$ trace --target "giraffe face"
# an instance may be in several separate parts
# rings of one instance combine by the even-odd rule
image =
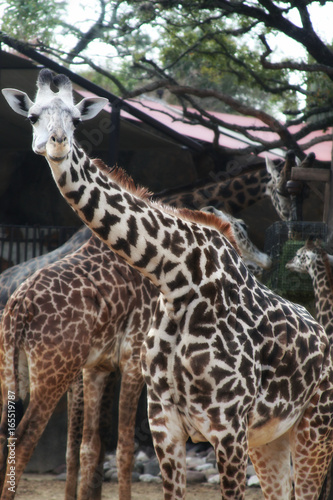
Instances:
[[[289,195],[286,195],[286,190],[281,188],[281,171],[283,170],[276,166],[273,161],[266,157],[266,168],[268,173],[270,174],[271,178],[267,186],[267,193],[271,198],[275,209],[281,219],[286,221],[291,220],[291,212],[292,208],[291,203],[291,199]]]
[[[71,109],[60,99],[56,97],[51,100],[46,108],[41,104],[35,104],[30,108],[28,116],[33,128],[33,149],[35,153],[43,155],[53,161],[62,161],[71,150],[74,134],[75,126],[81,121],[79,111],[74,107]]]
[[[307,273],[318,256],[317,252],[313,249],[306,247],[308,246],[304,246],[297,250],[296,254],[286,265],[286,269],[294,272],[303,273]]]
[[[201,209],[203,211],[212,213],[223,220],[230,223],[237,243],[241,251],[242,258],[248,267],[255,270],[254,274],[259,274],[260,269],[269,269],[272,264],[270,257],[265,253],[261,252],[250,239],[248,233],[248,228],[245,222],[241,219],[236,218],[228,214],[217,209],[213,206],[208,206]]]
[[[24,92],[13,89],[3,89],[2,93],[13,110],[29,119],[33,129],[33,142],[32,146],[35,153],[43,155],[49,160],[55,162],[63,161],[71,150],[73,142],[75,128],[81,121],[90,119],[97,115],[108,102],[106,98],[85,98],[75,106],[72,95],[72,85],[68,78],[63,75],[54,76],[51,71],[45,69],[40,72],[37,84],[38,90],[34,103]],[[51,84],[58,88],[58,92],[53,92]]]

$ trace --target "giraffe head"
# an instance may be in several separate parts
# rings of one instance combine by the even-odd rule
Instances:
[[[257,265],[262,269],[269,269],[272,264],[270,257],[265,253],[261,252],[253,243],[248,236],[248,228],[244,221],[219,210],[212,206],[208,206],[201,209],[202,210],[213,214],[226,222],[229,222],[231,226],[238,246],[241,252],[244,261],[249,268],[257,270],[253,274],[258,274]]]
[[[37,92],[35,102],[31,100],[25,92],[10,88],[2,90],[3,95],[13,110],[29,119],[33,128],[33,142],[32,146],[35,153],[46,156],[51,161],[58,162],[63,160],[71,150],[73,142],[75,128],[81,121],[90,119],[96,116],[107,103],[107,99],[99,97],[91,98],[85,98],[75,105],[73,99],[71,82],[66,75],[56,75],[48,69],[42,69],[39,74],[37,82]],[[52,91],[52,86],[58,91]]]
[[[319,257],[320,259],[324,251],[321,245],[318,241],[314,241],[310,237],[306,242],[304,246],[298,249],[294,257],[286,264],[286,268],[291,271],[301,273],[308,273],[310,268],[311,268]]]
[[[267,191],[271,199],[275,209],[281,219],[286,221],[291,220],[291,215],[292,209],[291,198],[287,190],[286,184],[291,178],[291,168],[296,165],[295,154],[291,151],[287,153],[285,162],[283,166],[278,166],[270,159],[266,157],[266,168],[271,177],[271,179],[267,186]]]

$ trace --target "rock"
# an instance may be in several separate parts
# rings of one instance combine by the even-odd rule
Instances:
[[[186,459],[187,468],[190,469],[194,469],[200,465],[202,465],[206,463],[206,459],[201,457],[199,457],[187,456]]]
[[[158,476],[154,476],[150,474],[143,474],[139,476],[139,480],[143,482],[156,483],[161,483],[162,481],[162,479]]]
[[[252,487],[260,487],[260,485],[258,477],[255,475],[254,475],[250,477],[247,482],[247,486]]]
[[[138,472],[140,475],[144,473],[144,463],[137,461],[136,460],[133,466],[133,472]]]
[[[192,470],[188,470],[187,473],[187,483],[191,484],[196,483],[206,482],[206,478],[204,473],[199,471]]]
[[[107,471],[111,473],[110,474],[109,480],[112,482],[118,482],[118,472],[113,470],[114,471]],[[140,480],[140,474],[136,472],[132,472],[132,477],[131,479],[132,483],[139,482]],[[107,478],[107,474],[105,474],[105,479]]]
[[[67,473],[65,472],[63,472],[61,473],[56,476],[56,480],[62,481],[66,481],[67,477]]]
[[[135,459],[136,462],[146,462],[150,460],[150,458],[147,454],[146,452],[140,450],[136,456]]]
[[[210,484],[219,484],[220,482],[220,478],[219,474],[215,474],[217,475],[210,476],[207,481]]]
[[[204,464],[200,464],[194,468],[196,469],[194,470],[200,471],[204,471],[210,469],[212,468],[210,467],[212,467],[210,463],[202,463]]]
[[[216,465],[216,457],[215,452],[212,448],[212,451],[211,449],[206,457],[206,462],[214,465],[215,467]]]
[[[255,469],[254,468],[252,464],[249,464],[247,468],[247,477],[250,477],[256,475]]]
[[[114,467],[112,467],[105,471],[104,478],[107,481],[116,481],[116,483],[118,479],[117,476],[117,469]]]
[[[143,464],[143,473],[145,474],[149,474],[153,476],[157,476],[160,474],[160,470],[159,463],[156,457],[153,457],[147,462]]]
[[[217,475],[218,475],[218,470],[215,468],[210,467],[210,468],[204,471],[205,476],[207,481],[208,481],[210,477]]]

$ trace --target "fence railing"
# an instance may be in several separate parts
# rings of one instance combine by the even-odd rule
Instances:
[[[77,227],[49,226],[40,226],[36,225],[32,226],[8,225],[0,224],[0,272],[14,265],[21,263],[30,259],[47,253],[55,249],[67,241],[78,229]]]

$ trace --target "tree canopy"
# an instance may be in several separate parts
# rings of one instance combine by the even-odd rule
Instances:
[[[258,117],[265,125],[259,129],[274,131],[278,138],[272,142],[257,138],[257,129],[238,127],[237,130],[256,143],[242,152],[257,153],[274,148],[293,149],[300,158],[304,158],[304,151],[316,142],[332,139],[327,129],[333,125],[333,51],[331,45],[315,30],[311,17],[311,9],[319,3],[312,0],[273,1],[269,0],[213,0],[157,1],[153,0],[113,1],[99,0],[94,9],[80,11],[80,21],[65,13],[65,3],[58,0],[25,0],[5,0],[9,7],[3,19],[0,29],[69,65],[83,66],[98,75],[99,83],[125,98],[135,97],[156,91],[170,102],[179,103],[183,110],[183,120],[199,123],[213,130],[217,144],[221,126],[231,129],[236,127],[216,118],[212,112],[216,110]],[[293,42],[297,49],[287,55],[280,52],[277,40],[282,37]],[[21,22],[37,16],[41,24],[37,38],[29,22]],[[312,140],[307,140],[308,134],[318,130],[327,132]],[[292,133],[290,126],[305,124]],[[319,2],[324,8],[325,0]]]

